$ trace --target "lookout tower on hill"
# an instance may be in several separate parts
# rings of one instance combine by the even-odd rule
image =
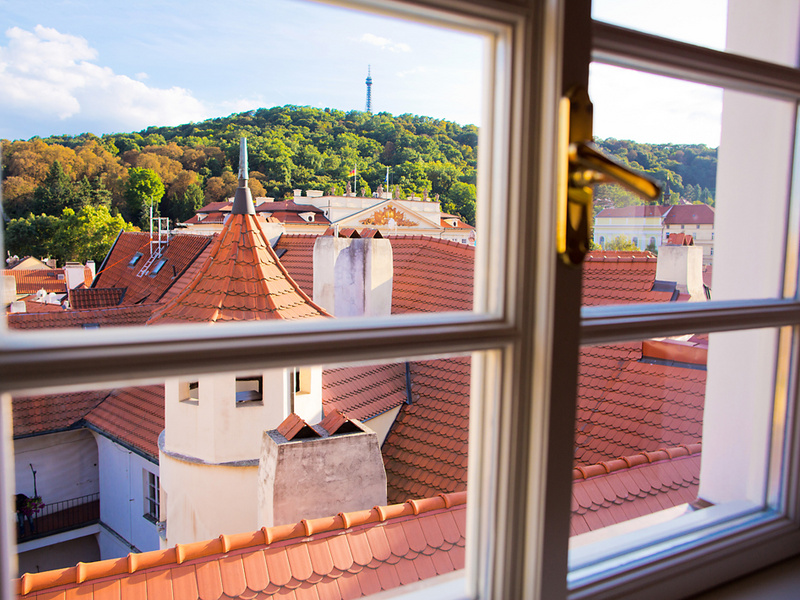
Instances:
[[[371,67],[372,66],[368,65],[368,75],[366,79],[366,112],[371,113],[373,112],[372,108],[371,91],[372,84],[371,71]]]

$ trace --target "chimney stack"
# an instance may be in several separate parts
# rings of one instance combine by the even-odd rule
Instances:
[[[314,302],[336,317],[373,316],[388,316],[391,312],[393,272],[393,255],[390,240],[377,237],[342,237],[326,235],[317,238],[314,245],[313,264],[314,271],[313,296]]]
[[[702,266],[703,251],[701,246],[694,246],[692,236],[679,235],[675,236],[671,235],[668,240],[668,244],[664,244],[659,248],[656,273],[656,280],[675,282],[680,293],[689,295],[689,301],[706,301],[706,296],[703,283],[702,272]]]
[[[264,432],[259,468],[258,486],[259,524],[266,527],[291,523],[385,505],[387,501],[386,478],[377,434],[357,421],[346,419],[340,412],[332,412],[318,425],[310,425],[293,413],[276,429]]]

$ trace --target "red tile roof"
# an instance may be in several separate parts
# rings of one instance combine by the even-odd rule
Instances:
[[[275,251],[280,254],[280,261],[295,281],[309,296],[313,295],[313,252],[314,244],[318,236],[314,235],[282,234],[275,245]]]
[[[235,535],[222,535],[216,539],[91,563],[79,563],[76,567],[25,575],[17,581],[17,593],[25,600],[78,598],[112,600],[127,598],[157,598],[161,600],[185,600],[229,598],[313,598],[348,599],[366,596],[465,568],[466,494],[449,494],[442,496],[317,519]]]
[[[156,460],[158,459],[158,437],[165,427],[164,406],[164,385],[141,386],[113,389],[103,401],[87,414],[85,418],[86,422],[110,437],[138,450]]]
[[[314,303],[294,282],[269,245],[255,215],[232,214],[213,244],[211,255],[194,278],[181,293],[155,312],[148,324],[188,322],[207,322],[270,319],[294,319],[327,316],[326,312]]]
[[[663,222],[664,225],[671,225],[690,224],[694,225],[701,224],[713,224],[715,213],[714,208],[705,204],[693,204],[689,205],[676,205],[672,206],[665,216]]]
[[[699,483],[700,463],[700,443],[630,456],[574,470],[572,495],[570,535],[576,535],[632,519],[696,500]]]
[[[6,269],[2,273],[7,276],[11,276],[15,277],[17,294],[36,294],[41,288],[48,292],[54,292],[58,294],[63,294],[67,292],[65,273],[63,269]]]
[[[424,236],[390,236],[394,258],[394,274],[392,300],[392,314],[419,312],[462,311],[472,310],[472,297],[474,262],[474,248],[463,244]]]
[[[28,396],[16,396],[12,397],[13,437],[19,437],[54,432],[72,428],[78,426],[85,415],[103,401],[109,394],[111,390],[103,390]]]
[[[88,309],[112,307],[120,304],[125,294],[125,288],[77,288],[69,291],[69,296],[70,308],[75,309]]]
[[[142,304],[133,306],[124,306],[100,309],[68,310],[61,310],[57,312],[35,313],[17,313],[7,315],[8,325],[11,329],[73,328],[80,327],[101,326],[99,327],[144,325],[157,305],[153,304]]]
[[[327,415],[331,411],[340,410],[349,418],[367,420],[403,404],[407,400],[406,391],[405,366],[404,362],[373,366],[358,366],[324,370],[322,376],[322,395],[324,411]]]
[[[645,451],[654,451],[660,448],[697,443],[701,441],[706,375],[704,370],[637,362],[642,358],[641,343],[629,343],[583,347],[580,353],[578,391],[578,407],[576,419],[575,458],[576,465],[592,464]]]
[[[323,210],[313,205],[296,204],[292,199],[287,201],[281,201],[263,202],[255,207],[256,213],[272,213],[276,212],[289,213],[301,213],[312,212],[318,215],[315,219],[317,218],[325,219]]]
[[[592,251],[587,254],[583,268],[582,305],[587,306],[610,304],[621,304],[639,302],[669,302],[672,298],[672,292],[651,291],[655,281],[657,257],[646,251]]]
[[[383,446],[384,461],[387,475],[387,496],[390,502],[397,502],[416,497],[426,497],[441,492],[465,491],[466,485],[470,377],[470,359],[467,357],[411,362],[411,375],[412,403],[402,407]]]
[[[172,236],[161,257],[167,261],[155,276],[150,276],[158,262],[153,263],[148,273],[141,277],[137,276],[150,257],[150,234],[142,232],[122,232],[107,256],[94,282],[94,288],[123,288],[127,290],[122,301],[122,305],[131,305],[143,302],[155,303],[159,301],[164,294],[196,259],[212,239],[208,236],[181,234]],[[128,266],[132,258],[138,252],[143,254],[134,266]]]
[[[33,294],[19,299],[25,303],[25,308],[27,313],[41,313],[64,312],[64,308],[60,302],[55,304],[51,303],[37,301],[36,296]]]
[[[642,218],[657,217],[663,216],[671,207],[668,205],[639,205],[637,206],[632,206],[609,208],[604,209],[597,214],[596,218],[611,218],[634,217]]]

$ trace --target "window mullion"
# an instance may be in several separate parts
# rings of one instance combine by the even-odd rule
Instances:
[[[595,344],[673,335],[762,328],[791,325],[800,321],[800,303],[794,300],[714,301],[695,303],[681,303],[592,307],[581,309],[581,344]]]
[[[593,26],[593,48],[592,57],[595,61],[700,83],[792,100],[800,100],[800,80],[797,69],[730,53],[697,46],[594,21]]]

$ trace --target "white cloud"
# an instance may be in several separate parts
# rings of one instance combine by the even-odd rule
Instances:
[[[431,71],[428,67],[422,66],[417,67],[397,72],[397,76],[401,78],[414,75],[431,73]]]
[[[393,52],[411,52],[411,48],[408,44],[401,42],[395,42],[387,38],[382,37],[369,33],[365,33],[357,40],[365,43],[376,46],[383,50],[387,50]]]
[[[65,127],[71,120],[85,125],[85,130],[95,129],[119,131],[142,128],[149,125],[168,125],[203,119],[207,116],[207,109],[188,90],[176,87],[167,89],[151,87],[128,76],[115,74],[112,69],[97,64],[98,54],[85,39],[38,25],[31,32],[15,27],[6,31],[8,45],[0,48],[0,110],[5,118],[36,119],[47,121],[59,119]]]

